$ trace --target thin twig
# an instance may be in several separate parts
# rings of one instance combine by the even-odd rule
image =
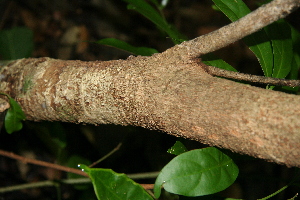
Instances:
[[[44,187],[56,186],[59,184],[73,184],[71,185],[78,184],[84,184],[91,183],[91,179],[89,178],[79,178],[75,179],[66,179],[54,181],[49,180],[37,182],[38,183],[28,183],[11,186],[4,187],[0,188],[0,193],[5,193],[20,190],[33,188]],[[158,176],[159,172],[147,172],[143,173],[129,174],[127,176],[132,179],[142,179],[155,178]],[[151,188],[151,184],[148,185],[144,184],[146,185],[140,184],[143,186],[145,186],[145,189],[149,189],[150,186]]]
[[[214,76],[216,76],[228,78],[237,80],[253,82],[263,84],[278,86],[284,86],[295,87],[300,86],[300,80],[291,80],[283,79],[268,77],[254,75],[241,73],[237,72],[230,71],[222,69],[212,66],[204,65],[202,62],[201,65],[206,71],[208,73]]]
[[[122,144],[123,143],[119,143],[114,149],[104,156],[90,165],[89,166],[91,169],[93,167],[97,164],[101,162],[110,156],[115,152],[118,151]]]
[[[80,175],[87,177],[90,177],[86,173],[78,169],[76,169],[55,164],[47,162],[34,159],[28,158],[14,154],[14,153],[1,150],[0,151],[0,155],[11,158],[17,160],[22,161],[20,162],[27,163],[42,166],[58,170],[72,173]]]
[[[127,177],[135,180],[140,179],[145,179],[156,178],[160,172],[158,171],[154,171],[156,172],[146,172],[142,173],[128,174]]]
[[[52,181],[49,180],[45,181],[31,183],[28,183],[11,186],[5,187],[0,188],[0,193],[5,193],[15,191],[26,189],[34,188],[45,187],[53,186],[57,186],[59,184],[55,181]]]
[[[27,163],[46,167],[62,171],[74,173],[80,175],[87,177],[90,177],[86,173],[80,170],[55,164],[29,158],[28,158],[14,154],[14,153],[1,150],[0,151],[0,155],[11,158],[12,159],[18,160],[24,163]],[[5,192],[22,189],[34,186],[35,187],[52,186],[58,182],[50,181],[49,182],[25,185],[21,186],[11,186],[5,189],[6,188],[0,188],[0,193]],[[147,178],[156,178],[159,172],[148,172],[146,173],[131,174],[127,175],[127,176],[132,179]],[[139,184],[145,189],[153,189],[154,184]],[[121,142],[120,144],[108,154],[104,157],[107,157],[114,152],[120,148],[121,144]],[[67,183],[69,182],[65,181],[63,182]]]
[[[140,184],[145,190],[149,190],[154,188],[154,184]]]

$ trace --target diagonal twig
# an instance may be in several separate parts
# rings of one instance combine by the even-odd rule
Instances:
[[[18,155],[11,152],[7,152],[7,151],[0,150],[0,155],[11,158],[17,160],[22,161],[20,162],[27,163],[42,166],[50,168],[55,169],[62,171],[74,173],[80,175],[87,177],[90,177],[86,173],[78,169],[76,169],[55,164],[47,162],[34,159],[28,158],[21,156]]]
[[[228,78],[238,80],[251,82],[269,85],[280,86],[284,86],[295,87],[300,86],[300,80],[291,80],[276,78],[262,76],[247,74],[242,73],[238,72],[230,71],[222,69],[212,66],[204,65],[202,62],[201,65],[206,72],[214,76],[216,76]]]
[[[116,147],[107,154],[101,158],[90,165],[89,164],[89,168],[92,168],[93,167],[107,158],[117,151],[118,151],[122,144],[123,143],[119,143]]]
[[[260,7],[256,10],[252,12],[240,19],[217,30],[210,33],[182,43],[171,48],[166,51],[171,53],[183,55],[187,55],[192,58],[195,58],[200,56],[217,50],[222,48],[251,34],[276,21],[280,19],[285,17],[296,9],[300,6],[300,0],[273,0],[273,1]]]

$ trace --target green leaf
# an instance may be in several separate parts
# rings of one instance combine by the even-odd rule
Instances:
[[[176,142],[170,149],[169,148],[167,152],[171,154],[178,155],[188,151],[186,147],[179,141],[176,141]]]
[[[291,70],[289,78],[292,79],[298,79],[298,73],[300,66],[300,34],[295,28],[290,25],[291,31],[292,40],[293,46],[293,58]]]
[[[141,186],[130,179],[124,174],[117,173],[110,169],[94,168],[90,168],[85,165],[80,164],[79,167],[88,174],[91,179],[98,200],[104,200],[108,199],[119,200],[135,199],[146,200],[154,200]]]
[[[290,72],[287,79],[293,79],[297,80],[298,78],[298,74],[300,66],[300,34],[294,27],[289,24],[291,32],[292,46],[293,53],[291,65]],[[293,87],[295,88],[284,86],[283,85],[283,89],[294,93],[298,91],[299,89],[299,87]]]
[[[257,58],[266,77],[271,77],[272,75],[273,67],[274,63],[273,58],[272,47],[271,43],[264,30],[260,31],[246,37],[243,39],[248,46],[250,50],[254,53]]]
[[[111,38],[106,38],[98,41],[96,43],[100,44],[114,47],[122,50],[127,51],[134,54],[139,55],[146,56],[150,56],[155,53],[159,53],[158,52],[156,49],[144,47],[135,47],[123,41],[117,39]]]
[[[151,21],[161,30],[167,33],[176,45],[177,44],[184,39],[185,39],[183,35],[179,33],[176,29],[169,24],[168,24],[164,18],[158,11],[145,1],[143,0],[123,0],[129,4],[127,8],[130,9],[134,10],[138,12]]]
[[[91,163],[90,161],[85,158],[82,157],[77,155],[73,155],[68,159],[67,164],[67,166],[73,168],[78,168],[78,164],[80,163],[84,163],[86,165],[90,165]],[[82,176],[77,174],[72,173],[68,173],[68,178],[72,179],[75,178],[82,178]]]
[[[204,63],[208,65],[217,67],[223,69],[231,71],[235,71],[236,72],[237,70],[229,64],[227,63],[223,60],[218,58],[212,54],[205,54],[207,55],[203,55],[202,58],[203,63]]]
[[[238,174],[238,168],[230,158],[214,147],[209,147],[209,148],[194,150],[181,154],[170,161],[162,170],[156,180],[154,188],[154,194],[157,199],[160,195],[162,186],[165,190],[172,193],[188,196],[199,196],[211,194],[224,190],[234,182]]]
[[[242,0],[213,0],[213,1],[219,10],[221,10],[231,21],[235,21],[249,13],[250,13],[250,10]]]
[[[22,58],[26,57],[30,57],[33,50],[34,43],[33,42],[33,34],[31,30],[27,28],[17,27],[14,28],[9,30],[4,30],[0,31],[0,51],[1,59],[6,60],[13,60]]]
[[[23,126],[22,124],[22,120],[26,120],[24,119],[26,118],[24,113],[22,110],[21,106],[12,98],[8,95],[4,94],[8,97],[9,101],[10,107],[7,112],[5,118],[5,123],[4,121],[6,131],[10,134],[17,131],[21,130]]]
[[[268,35],[272,42],[272,46],[274,59],[274,65],[272,73],[272,77],[277,78],[285,78],[289,73],[291,69],[291,67],[293,56],[293,49],[292,51],[293,46],[291,36],[291,29],[289,25],[283,20],[280,20],[266,27],[265,28],[266,31]]]
[[[78,163],[83,163],[90,166],[91,162],[85,158],[82,157],[77,155],[73,155],[68,159],[67,164],[67,166],[73,168],[78,168]],[[86,190],[91,185],[83,184],[77,184],[72,187],[76,188],[78,190]],[[68,173],[67,175],[68,179],[73,179],[82,178],[82,176],[77,174],[72,173]]]

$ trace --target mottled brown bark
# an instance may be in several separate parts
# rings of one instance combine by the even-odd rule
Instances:
[[[180,55],[185,54],[191,57],[195,57],[212,52],[228,45],[247,36],[280,19],[285,17],[293,11],[300,6],[300,0],[274,0],[269,3],[264,5],[240,19],[230,24],[210,33],[182,43],[173,47],[168,50],[174,52],[179,52]]]
[[[255,21],[259,13],[263,13],[261,23],[251,21],[251,17],[246,17],[254,27],[246,30],[246,24],[239,25],[242,20],[232,25],[227,26],[211,34],[178,45],[160,54],[156,54],[150,57],[131,57],[126,60],[120,60],[101,62],[65,61],[46,58],[20,60],[0,69],[0,91],[10,94],[20,103],[26,114],[28,120],[36,120],[61,121],[79,123],[132,125],[153,129],[161,130],[174,135],[192,139],[208,144],[218,146],[290,166],[300,166],[300,96],[293,95],[262,89],[211,76],[201,67],[201,61],[196,56],[213,51],[253,32],[262,27],[262,23],[268,24],[272,21],[284,16],[299,5],[299,0],[277,0],[265,7],[273,15],[278,14],[279,17],[270,17],[261,10],[253,14]],[[283,6],[284,2],[291,6]]]
[[[158,54],[151,57],[136,57],[124,60],[101,62],[65,61],[46,58],[20,60],[1,70],[3,76],[0,89],[16,98],[23,108],[29,120],[37,120],[60,121],[79,123],[132,125],[161,130],[171,134],[196,140],[209,144],[226,148],[239,152],[285,164],[289,166],[300,166],[300,119],[299,96],[257,88],[210,76],[201,67],[198,60],[175,61],[162,54]],[[28,80],[32,81],[29,86],[23,86]]]

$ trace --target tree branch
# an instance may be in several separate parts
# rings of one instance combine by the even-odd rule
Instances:
[[[300,125],[300,96],[292,95],[258,88],[211,76],[203,70],[197,59],[188,61],[175,60],[162,54],[157,54],[151,57],[138,57],[122,60],[99,62],[65,61],[46,58],[34,59],[23,59],[11,64],[3,69],[1,74],[5,75],[0,85],[0,90],[16,98],[21,105],[29,120],[61,121],[78,123],[131,125],[160,130],[177,136],[190,138],[208,144],[222,147],[279,163],[284,163],[289,166],[300,166],[300,137],[299,133]],[[31,80],[32,84],[26,90],[22,89],[27,82]]]
[[[196,140],[211,145],[218,146],[290,166],[300,166],[300,103],[300,96],[286,94],[258,88],[211,76],[205,70],[205,66],[195,57],[216,50],[237,40],[288,14],[300,4],[298,0],[276,0],[260,8],[236,22],[224,27],[219,30],[173,47],[160,54],[156,54],[150,57],[132,57],[126,60],[119,60],[100,62],[64,61],[47,58],[31,59],[22,59],[12,63],[0,69],[1,76],[0,91],[8,94],[16,99],[21,105],[28,120],[42,121],[40,120],[80,123],[131,125],[164,131],[170,134]]]
[[[198,57],[205,54],[218,50],[251,34],[280,19],[285,17],[296,9],[300,6],[300,0],[274,0],[269,3],[262,6],[240,19],[217,30],[210,33],[182,43],[171,48],[166,51],[170,51],[174,54],[187,55],[192,58]]]

